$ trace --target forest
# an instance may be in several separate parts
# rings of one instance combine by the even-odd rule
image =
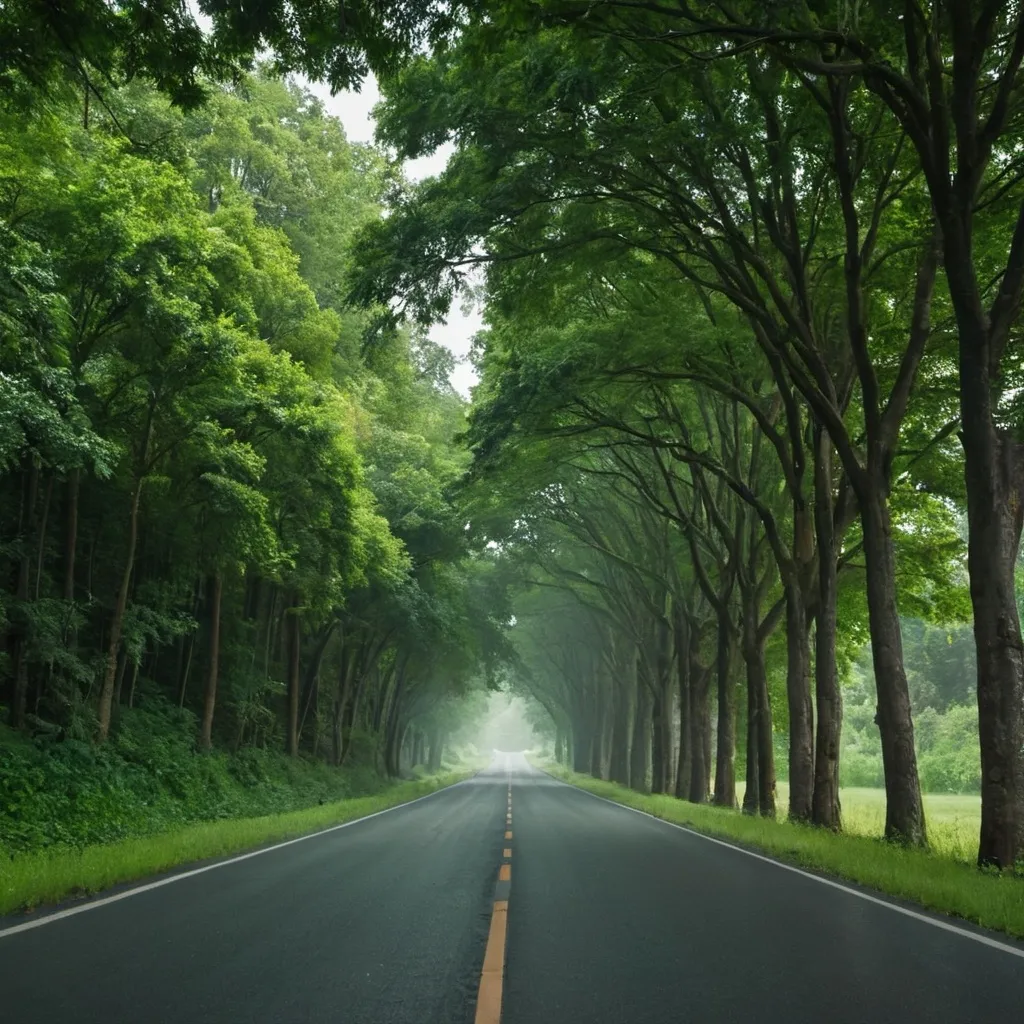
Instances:
[[[117,801],[180,772],[198,818],[297,806],[339,791],[356,768],[383,779],[437,771],[497,690],[527,701],[540,743],[572,770],[639,790],[842,832],[844,787],[884,788],[886,840],[927,848],[924,792],[980,793],[979,866],[1010,870],[1024,858],[1024,664],[1019,605],[1024,486],[1021,301],[1024,284],[1024,8],[998,0],[754,3],[527,0],[326,4],[75,0],[52,6],[21,0],[0,10],[0,652],[2,843],[12,849],[119,836]],[[372,70],[382,91],[376,146],[354,144],[294,75],[349,89]],[[484,308],[471,359],[479,378],[469,403],[451,388],[452,355],[426,334],[467,296]],[[288,771],[293,794],[261,807],[208,806],[212,764],[235,776]],[[401,162],[450,148],[443,173],[413,182]],[[79,800],[39,799],[75,775],[98,780]],[[112,818],[107,832],[81,823],[101,810]]]

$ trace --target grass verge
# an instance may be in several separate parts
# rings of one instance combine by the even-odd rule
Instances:
[[[265,816],[206,822],[167,832],[76,849],[56,847],[43,851],[18,855],[0,863],[0,915],[66,899],[92,894],[120,883],[134,881],[187,863],[235,854],[270,843],[301,836],[393,807],[449,786],[474,774],[474,769],[468,768],[396,784],[374,795],[351,798],[301,810]]]
[[[550,774],[589,792],[705,834],[730,840],[800,867],[838,877],[1017,938],[1024,938],[1024,879],[980,870],[953,858],[917,850],[908,850],[868,836],[836,834],[798,824],[746,816],[737,811],[685,802],[669,796],[642,794],[616,784],[573,772],[557,764],[538,762]]]

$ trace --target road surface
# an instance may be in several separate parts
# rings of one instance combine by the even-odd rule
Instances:
[[[951,930],[592,797],[531,769],[520,755],[500,755],[488,770],[464,783],[390,812],[26,929],[22,917],[0,922],[0,1020],[15,1023],[258,1024],[473,1024],[485,965],[500,988],[503,1024],[631,1024],[750,1022],[760,1024],[1007,1021],[1024,1019],[1024,957]]]

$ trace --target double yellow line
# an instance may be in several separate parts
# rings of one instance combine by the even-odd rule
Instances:
[[[475,1018],[475,1024],[500,1024],[507,930],[508,899],[507,895],[511,880],[511,846],[504,846],[502,853],[502,863],[499,869],[498,888],[492,909],[492,914],[479,987]],[[512,840],[512,798],[511,775],[508,775],[507,810],[504,837],[506,844]]]

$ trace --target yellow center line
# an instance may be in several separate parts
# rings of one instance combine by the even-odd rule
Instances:
[[[507,859],[511,858],[512,852],[511,848],[503,848],[503,857]]]
[[[506,840],[510,840],[514,837],[511,830],[507,830],[504,836]]]
[[[499,871],[499,881],[511,881],[511,868],[510,864],[502,864]]]
[[[475,1024],[500,1024],[507,923],[508,901],[500,900],[493,904],[492,916],[479,988],[475,1017]]]

